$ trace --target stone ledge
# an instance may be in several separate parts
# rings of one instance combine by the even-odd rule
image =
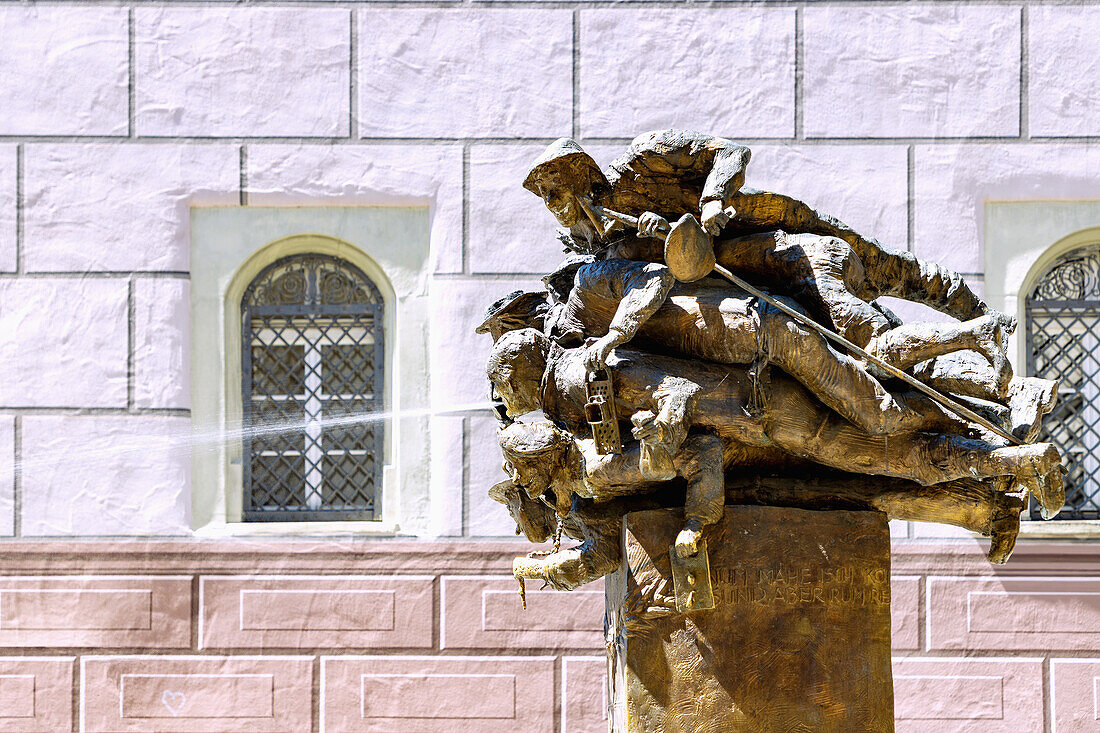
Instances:
[[[108,572],[191,572],[195,573],[256,572],[259,567],[266,573],[289,571],[332,573],[481,573],[511,575],[512,558],[543,547],[516,540],[424,540],[373,538],[302,538],[193,540],[184,538],[160,540],[137,538],[132,540],[75,538],[62,540],[12,539],[0,541],[0,574]],[[1100,544],[1088,542],[1020,542],[1008,566],[994,567],[985,560],[986,540],[944,541],[896,540],[891,543],[892,573],[898,575],[957,573],[967,575],[998,576],[1046,574],[1056,576],[1100,574]]]

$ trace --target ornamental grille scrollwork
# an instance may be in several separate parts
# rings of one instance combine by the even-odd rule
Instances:
[[[1026,357],[1028,374],[1059,381],[1058,398],[1051,414],[1047,416],[1038,440],[1054,442],[1062,452],[1069,473],[1065,478],[1067,493],[1066,506],[1057,518],[1069,520],[1100,519],[1100,242],[1076,249],[1058,258],[1046,269],[1030,292],[1025,304]],[[1038,509],[1033,500],[1031,510],[1032,519],[1039,519]]]
[[[383,300],[377,286],[358,268],[338,258],[317,254],[302,254],[283,258],[265,268],[252,282],[242,298],[243,517],[245,521],[300,521],[374,519],[380,518],[385,422],[371,415],[383,411],[384,363]]]
[[[264,269],[249,287],[244,300],[251,305],[315,305],[382,304],[382,298],[377,288],[366,275],[349,264],[330,256],[315,254],[306,254],[284,258]]]
[[[1075,250],[1056,259],[1041,277],[1033,289],[1030,297],[1034,300],[1100,300],[1100,245]]]

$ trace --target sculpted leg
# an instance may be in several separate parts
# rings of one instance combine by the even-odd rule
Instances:
[[[819,315],[827,317],[836,331],[862,347],[875,335],[889,330],[894,324],[883,313],[861,298],[865,276],[863,266],[850,245],[840,239],[812,234],[793,234],[782,231],[771,231],[715,242],[715,254],[717,262],[731,271],[749,275],[778,292],[786,292]]]
[[[696,554],[702,529],[719,521],[723,516],[724,494],[723,446],[721,439],[711,435],[692,435],[685,441],[681,450],[674,458],[678,472],[687,482],[685,506],[685,527],[678,535],[675,541],[676,552],[682,557],[688,557]]]
[[[1002,447],[952,434],[939,435],[915,432],[884,436],[868,434],[825,409],[795,384],[777,381],[773,386],[773,395],[765,421],[767,435],[787,451],[845,471],[903,478],[928,486],[965,478],[983,479],[1009,475],[1023,487],[1034,492],[1042,505],[1055,512],[1064,499],[1058,451],[1048,443]]]
[[[994,493],[994,503],[990,525],[991,544],[987,556],[989,561],[994,564],[1005,564],[1010,557],[1015,545],[1020,528],[1020,516],[1027,504],[1027,498],[1007,494],[1001,487],[996,487]]]
[[[970,320],[989,313],[990,309],[971,289],[961,275],[937,264],[921,260],[908,251],[888,250],[880,245],[860,255],[864,262],[870,284],[883,295],[891,295],[922,303],[962,321]]]
[[[1003,398],[1012,372],[1004,353],[1004,341],[1014,328],[1014,320],[995,312],[960,323],[925,323],[899,326],[869,302],[883,290],[869,283],[864,265],[849,244],[837,237],[771,231],[716,242],[715,252],[718,262],[729,269],[750,274],[780,292],[785,291],[821,316],[826,316],[836,332],[899,369],[907,369],[920,362],[942,355],[964,350],[975,350],[989,362],[995,374],[986,378],[995,385],[996,398]]]
[[[889,249],[873,239],[861,235],[836,218],[820,213],[805,203],[781,194],[742,187],[740,192],[730,197],[727,203],[735,208],[736,214],[727,227],[730,231],[745,230],[782,229],[788,232],[804,232],[836,237],[848,243],[862,262],[872,286],[879,291],[873,295],[892,295],[925,304],[962,321],[978,317],[987,313],[988,307],[973,291],[960,275],[938,265],[917,259],[912,253]]]
[[[896,367],[904,370],[936,357],[964,350],[975,350],[987,361],[991,370],[979,369],[980,383],[993,393],[993,399],[1004,399],[1013,373],[1004,351],[1004,341],[1011,332],[1004,314],[992,313],[960,324],[942,323],[922,323],[899,326],[872,338],[866,347],[869,352]]]
[[[912,395],[896,395],[888,391],[856,360],[837,350],[822,336],[795,322],[784,314],[769,309],[762,312],[760,326],[761,340],[768,358],[807,387],[818,398],[841,415],[870,434],[885,435],[955,425],[934,402]]]
[[[1008,492],[1012,483],[1010,476],[982,480],[962,479],[923,488],[899,479],[873,478],[857,481],[851,479],[756,477],[742,481],[734,478],[727,487],[727,501],[734,503],[829,509],[839,507],[878,510],[897,520],[948,524],[991,537],[989,560],[1002,565],[1012,552],[1019,529],[1019,517],[1027,499]]]

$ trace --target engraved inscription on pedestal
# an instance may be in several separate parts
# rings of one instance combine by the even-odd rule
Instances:
[[[642,733],[834,731],[893,731],[893,713],[890,662],[889,530],[884,515],[870,512],[816,512],[781,508],[730,506],[708,536],[715,609],[691,614],[677,613],[673,599],[669,545],[683,520],[676,510],[641,511],[626,516],[624,567],[608,579],[609,634],[613,636],[611,692],[615,730]]]

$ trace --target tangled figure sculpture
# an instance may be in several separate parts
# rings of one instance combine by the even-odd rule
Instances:
[[[897,519],[949,523],[990,537],[989,561],[1004,564],[1014,548],[1022,511],[1034,496],[1045,519],[1055,516],[1064,502],[1061,459],[1054,445],[1035,442],[1043,418],[1054,406],[1056,383],[1013,374],[1005,349],[1016,319],[989,308],[958,274],[882,244],[791,197],[744,187],[750,149],[717,137],[678,129],[642,134],[605,172],[574,140],[558,139],[533,163],[522,186],[541,197],[558,222],[567,257],[544,281],[545,291],[511,293],[491,304],[478,330],[494,340],[486,371],[501,423],[499,437],[506,479],[489,489],[532,543],[555,539],[553,551],[516,559],[513,574],[568,591],[614,571],[621,565],[620,533],[624,514],[641,509],[682,506],[685,520],[671,551],[681,563],[705,561],[707,527],[720,520],[725,503],[878,511]],[[945,314],[942,321],[905,323],[876,299],[883,295],[920,303]],[[563,550],[563,535],[580,542]]]

